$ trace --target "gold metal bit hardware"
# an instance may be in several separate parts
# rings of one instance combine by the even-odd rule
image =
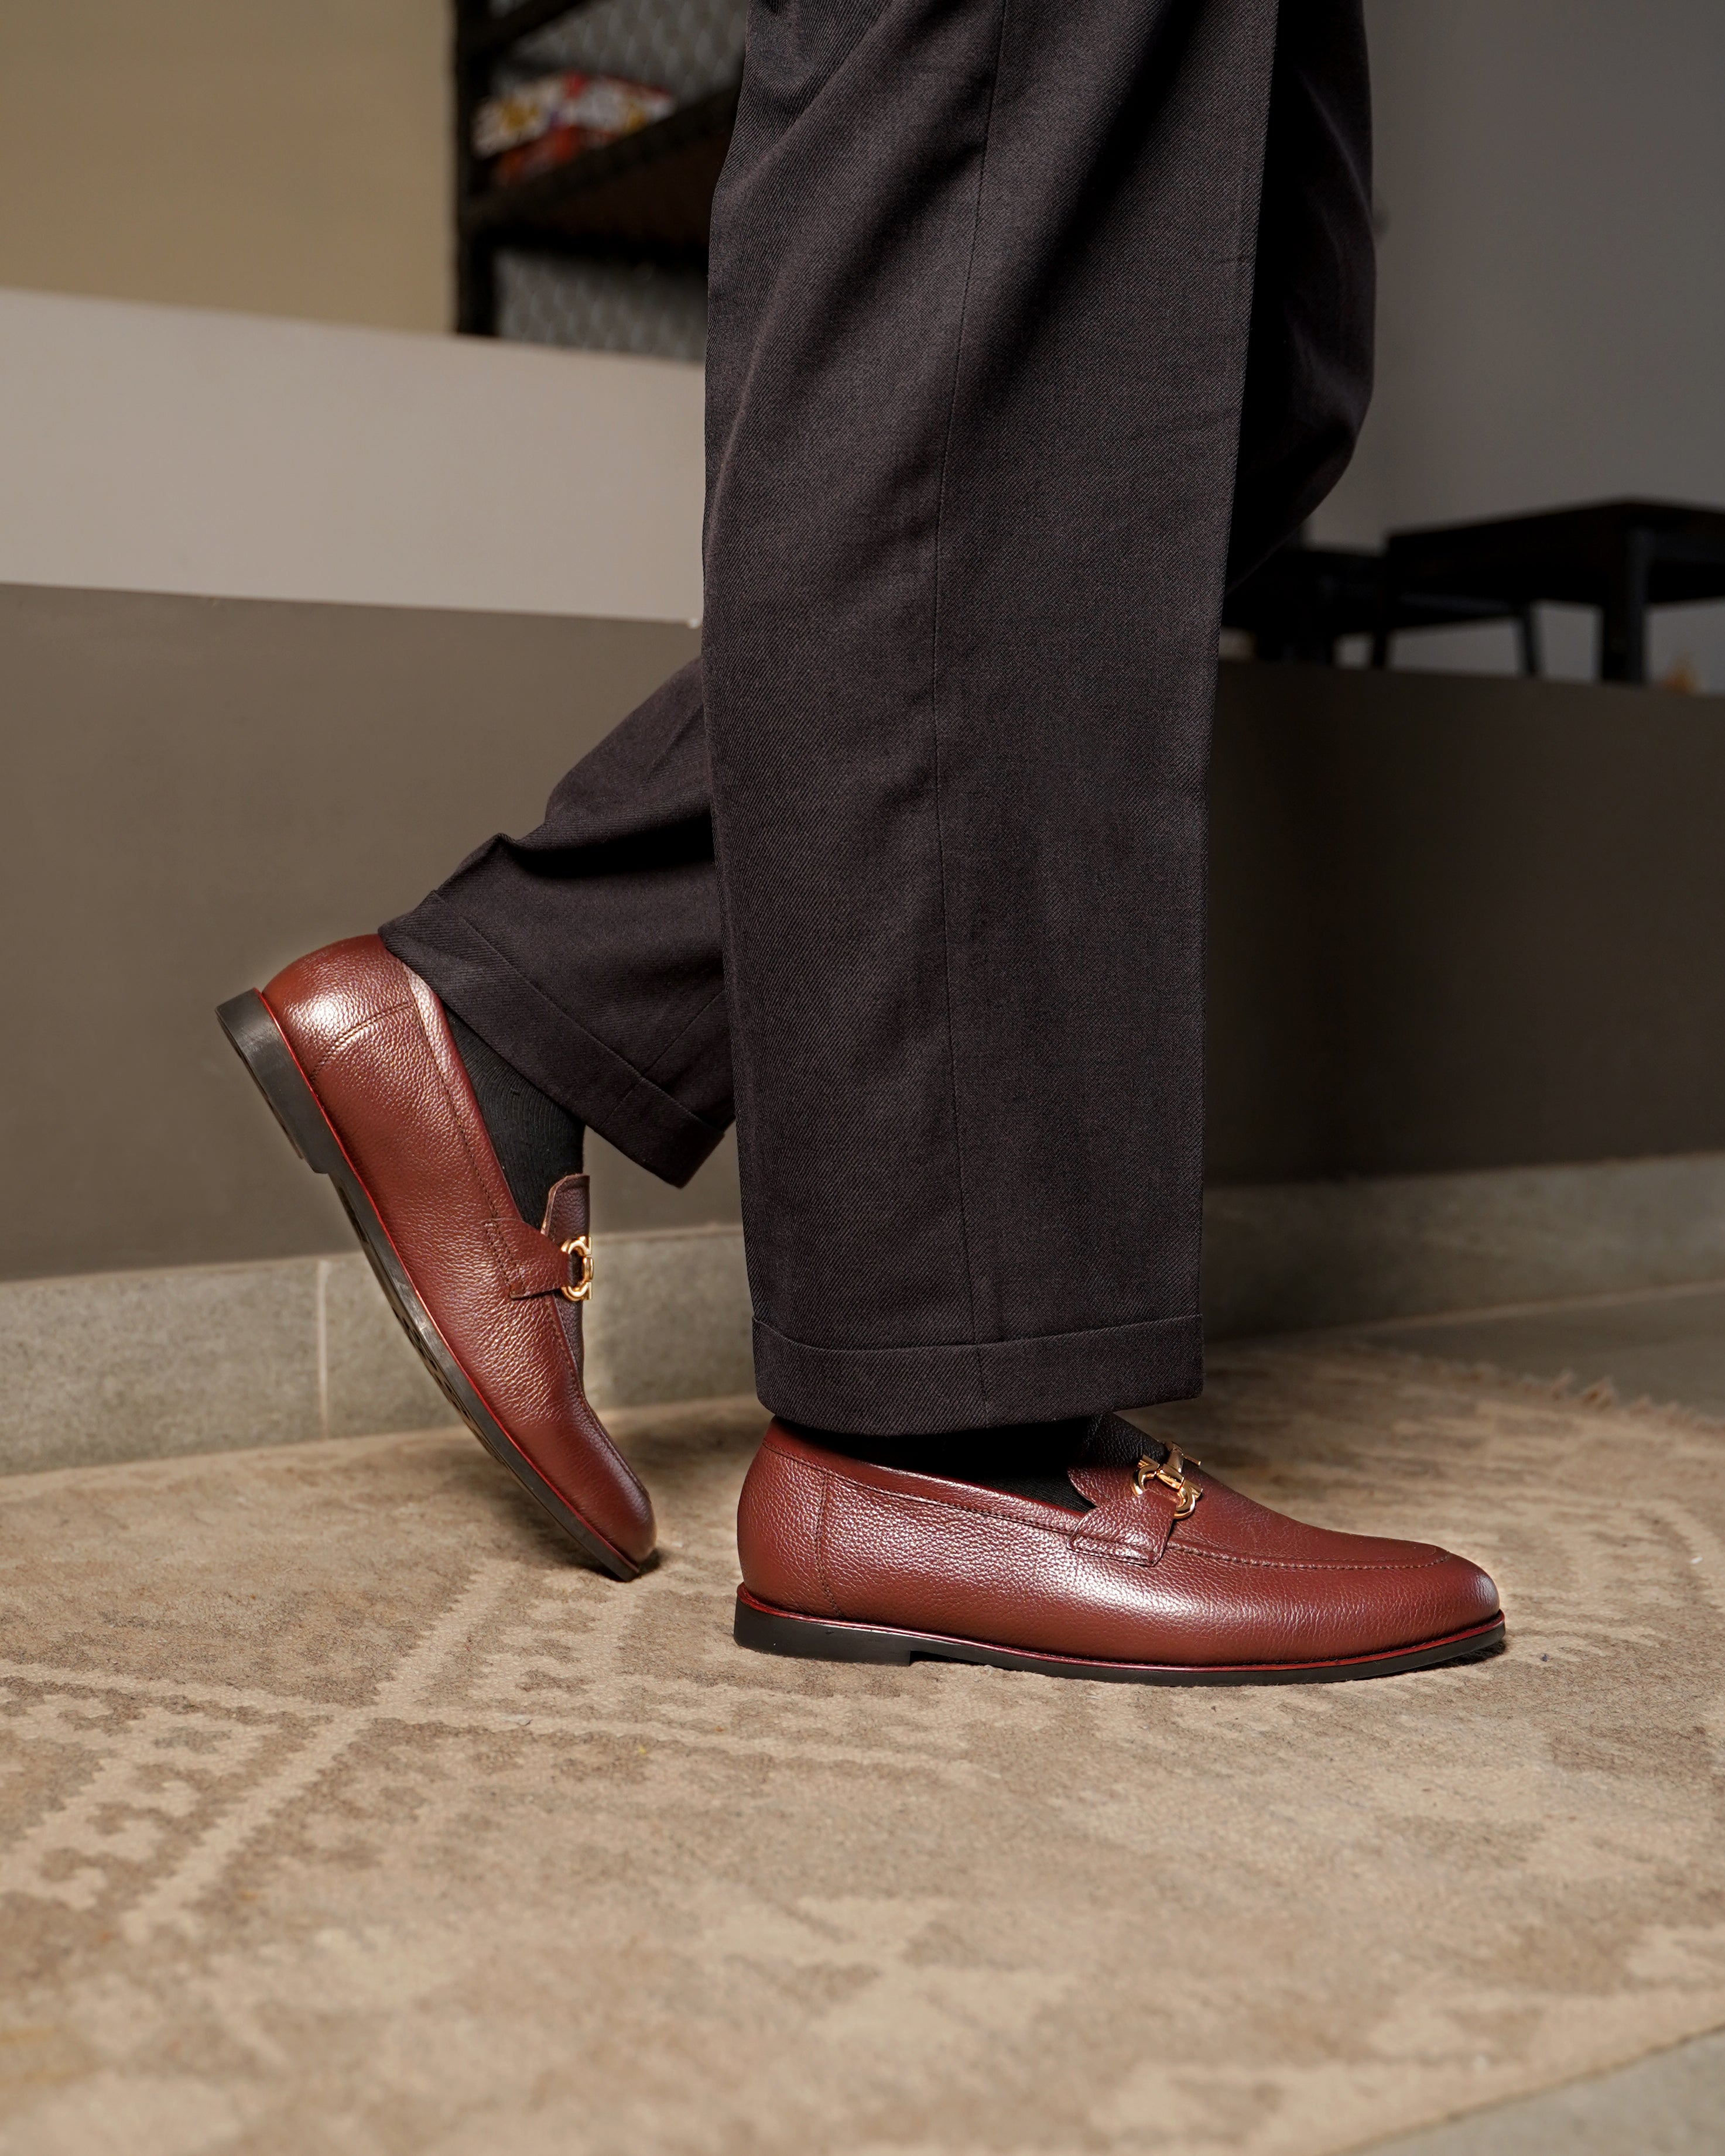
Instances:
[[[593,1276],[589,1237],[583,1235],[562,1243],[561,1249],[566,1257],[579,1257],[580,1270],[578,1277],[561,1286],[559,1292],[572,1302],[583,1302],[589,1298]]]
[[[1159,1464],[1147,1456],[1140,1457],[1132,1476],[1133,1488],[1138,1495],[1146,1495],[1152,1482],[1158,1483],[1178,1495],[1178,1502],[1173,1517],[1178,1521],[1191,1515],[1204,1493],[1201,1487],[1185,1476],[1187,1462],[1178,1447],[1168,1445],[1167,1460]]]

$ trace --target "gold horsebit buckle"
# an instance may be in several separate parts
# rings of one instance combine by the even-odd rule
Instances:
[[[1159,1464],[1147,1456],[1140,1457],[1133,1471],[1132,1485],[1139,1496],[1146,1495],[1152,1482],[1158,1483],[1176,1494],[1178,1501],[1173,1517],[1178,1521],[1191,1515],[1204,1493],[1201,1487],[1185,1476],[1187,1461],[1178,1447],[1169,1445],[1166,1460]]]
[[[574,1303],[584,1302],[589,1298],[593,1276],[593,1262],[588,1236],[583,1235],[563,1242],[560,1248],[567,1259],[579,1259],[579,1270],[569,1281],[560,1286],[559,1291],[563,1297]]]

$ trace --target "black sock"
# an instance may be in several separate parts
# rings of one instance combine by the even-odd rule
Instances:
[[[562,1177],[582,1168],[584,1127],[581,1122],[536,1088],[452,1011],[445,1009],[446,1017],[511,1194],[523,1219],[536,1228],[542,1223],[548,1190]]]
[[[790,1425],[800,1435],[826,1450],[872,1464],[963,1481],[1083,1514],[1092,1507],[1069,1481],[1066,1471],[1089,1452],[1096,1415],[1032,1424],[959,1430],[901,1438],[860,1436]]]

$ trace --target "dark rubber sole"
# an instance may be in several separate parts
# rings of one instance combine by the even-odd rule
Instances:
[[[467,1376],[419,1298],[369,1195],[262,995],[250,990],[218,1006],[217,1019],[298,1154],[313,1171],[330,1178],[389,1304],[444,1396],[489,1452],[510,1471],[557,1525],[601,1568],[618,1579],[634,1579],[643,1569],[598,1533],[545,1481],[504,1429]]]
[[[1343,1681],[1394,1675],[1488,1656],[1501,1650],[1505,1638],[1502,1615],[1467,1631],[1386,1653],[1330,1662],[1222,1666],[1161,1666],[1039,1654],[952,1637],[802,1615],[766,1604],[739,1588],[733,1634],[739,1645],[757,1651],[811,1659],[904,1666],[916,1660],[941,1660],[1096,1681],[1185,1686]]]

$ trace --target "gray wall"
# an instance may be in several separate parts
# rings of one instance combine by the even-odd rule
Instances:
[[[1354,469],[1315,522],[1316,536],[1371,542],[1386,528],[1632,492],[1725,504],[1725,5],[1702,0],[1367,0],[1378,121],[1378,189],[1382,212],[1379,388]],[[1687,653],[1712,690],[1725,690],[1725,607],[1666,613],[1655,639],[1659,668]],[[1404,639],[1404,664],[1511,665],[1509,632],[1490,629]],[[1559,665],[1582,674],[1591,666],[1590,617],[1554,610],[1548,631]]]
[[[287,1255],[343,1248],[347,1232],[326,1188],[293,1160],[213,1024],[212,1005],[317,942],[367,929],[408,903],[491,830],[529,826],[562,768],[696,645],[684,628],[552,619],[0,588],[0,696],[8,718],[0,831],[7,1061],[0,1101],[7,1202],[0,1212],[0,1277]],[[1248,666],[1224,669],[1214,766],[1210,1167],[1224,1183],[1474,1168],[1725,1148],[1725,859],[1717,810],[1725,790],[1725,703],[1623,690]],[[728,1146],[679,1194],[593,1143],[597,1219],[605,1231],[736,1218],[735,1156]]]

